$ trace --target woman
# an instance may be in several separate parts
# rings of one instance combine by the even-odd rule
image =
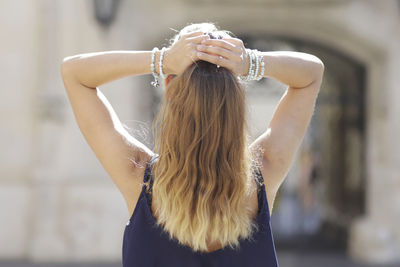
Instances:
[[[241,40],[233,37],[226,31],[220,31],[210,22],[186,26],[172,39],[170,47],[151,51],[111,51],[78,55],[65,58],[62,64],[62,76],[77,122],[86,140],[124,197],[131,217],[125,229],[123,244],[123,266],[278,266],[270,223],[270,217],[275,196],[289,169],[311,119],[322,80],[324,66],[320,59],[310,54],[283,51],[261,52],[245,48]],[[97,87],[122,77],[152,73],[156,80],[153,85],[157,86],[158,79],[165,77],[165,95],[157,120],[154,152],[133,137],[125,130],[111,106]],[[242,81],[257,80],[263,77],[271,77],[289,86],[281,99],[265,132],[248,147],[247,136],[245,90]]]

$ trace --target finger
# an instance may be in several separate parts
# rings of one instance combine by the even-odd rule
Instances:
[[[232,68],[231,67],[230,61],[220,56],[216,55],[211,55],[206,53],[200,52],[198,52],[197,55],[199,59],[207,61],[214,64],[228,68]]]
[[[204,35],[204,32],[202,31],[197,31],[188,33],[182,35],[181,38],[183,38],[188,39],[186,38],[202,35]]]
[[[199,35],[201,36],[190,37],[186,39],[186,40],[196,44],[200,44],[202,41],[210,38],[209,35]]]
[[[210,39],[203,41],[203,44],[206,45],[216,46],[224,48],[230,50],[234,50],[236,46],[233,44],[225,40],[221,39]]]
[[[243,45],[243,41],[241,39],[232,37],[226,37],[222,39],[232,43],[239,45]]]
[[[228,38],[222,38],[228,42],[233,43],[231,44],[235,45],[236,49],[237,49],[236,51],[240,53],[245,49],[243,42],[241,39],[230,37],[226,37]]]
[[[212,46],[202,45],[197,45],[197,47],[196,47],[198,51],[208,53],[214,54],[225,57],[225,58],[236,61],[239,59],[239,55],[228,50],[224,48]]]

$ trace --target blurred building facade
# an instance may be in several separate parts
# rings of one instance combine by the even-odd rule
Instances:
[[[263,50],[291,50],[308,52],[318,56],[325,62],[325,75],[315,115],[295,163],[277,198],[275,219],[277,238],[294,237],[294,233],[315,231],[325,221],[334,226],[324,232],[338,234],[343,229],[347,252],[355,260],[375,263],[400,262],[400,164],[400,143],[395,141],[400,134],[400,126],[396,114],[400,114],[400,75],[400,1],[356,0],[250,0],[245,2],[236,0],[203,0],[141,1],[116,0],[80,1],[2,1],[1,17],[4,36],[1,47],[3,82],[1,113],[3,122],[0,141],[3,149],[0,182],[0,259],[27,259],[33,261],[114,261],[121,258],[123,229],[129,217],[123,199],[86,143],[76,123],[61,80],[60,63],[64,57],[76,54],[109,50],[150,50],[155,46],[165,46],[174,33],[170,28],[178,30],[189,23],[211,21],[245,39],[248,47]],[[100,87],[122,120],[136,138],[151,147],[151,124],[163,90],[151,88],[149,77],[129,77]],[[260,83],[252,84],[249,93],[251,132],[253,139],[264,131],[285,88],[276,81],[265,79]],[[293,211],[296,201],[290,200],[297,190],[302,197],[303,207],[314,212],[302,220],[303,228],[289,223],[302,218]]]

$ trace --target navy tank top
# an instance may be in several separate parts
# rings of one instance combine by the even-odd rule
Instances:
[[[266,197],[264,181],[260,170],[257,168],[256,179],[258,187],[257,193],[258,197],[259,208],[257,216],[255,220],[258,226],[258,231],[255,232],[251,241],[248,239],[240,239],[240,250],[234,250],[228,246],[212,252],[195,252],[188,246],[181,244],[175,239],[170,239],[168,233],[162,227],[157,225],[151,209],[151,192],[153,181],[150,167],[158,157],[156,153],[147,164],[144,176],[144,184],[149,180],[149,189],[143,184],[141,193],[136,206],[132,215],[125,227],[123,238],[123,242],[122,259],[123,267],[245,267],[249,266],[254,267],[278,267],[278,264],[271,226],[268,204]]]

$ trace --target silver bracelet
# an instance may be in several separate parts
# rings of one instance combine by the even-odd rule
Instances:
[[[159,76],[155,71],[155,52],[160,50],[156,47],[154,47],[152,51],[151,64],[151,68],[152,74],[154,78],[154,81],[151,82],[151,84],[153,87],[157,87],[159,86],[159,82],[158,80]]]
[[[162,70],[162,67],[165,50],[167,48],[163,47],[162,46],[161,52],[159,66],[159,73],[161,78],[163,79],[167,78],[166,77]]]
[[[261,53],[260,51],[258,54],[259,62],[260,60],[261,71],[260,75],[256,78],[257,81],[261,80],[264,76],[265,66],[264,57]]]
[[[264,59],[261,53],[256,49],[250,50],[252,49],[246,49],[247,52],[249,56],[249,70],[247,75],[245,76],[239,76],[239,79],[243,81],[249,81],[256,80],[258,81],[263,77],[264,73],[264,68],[265,64],[264,63]],[[260,70],[262,72],[259,74]]]
[[[254,69],[256,64],[255,60],[256,62],[256,58],[253,50],[250,50],[251,57],[252,67],[251,71],[249,75],[248,80],[250,81],[254,80],[255,71]]]
[[[254,69],[256,64],[255,60],[256,62],[256,57],[253,50],[250,50],[250,52],[252,56],[252,60],[253,64],[252,65],[253,67],[251,72],[251,76],[249,78],[250,82],[252,80],[254,80],[255,71]]]
[[[248,73],[247,75],[239,76],[239,79],[243,81],[250,81],[251,73],[253,66],[252,54],[250,49],[245,49],[246,52],[249,57],[249,66]]]
[[[259,67],[260,63],[259,61],[258,50],[254,49],[253,51],[256,59],[256,69],[254,75],[254,80],[257,80],[259,71]]]

